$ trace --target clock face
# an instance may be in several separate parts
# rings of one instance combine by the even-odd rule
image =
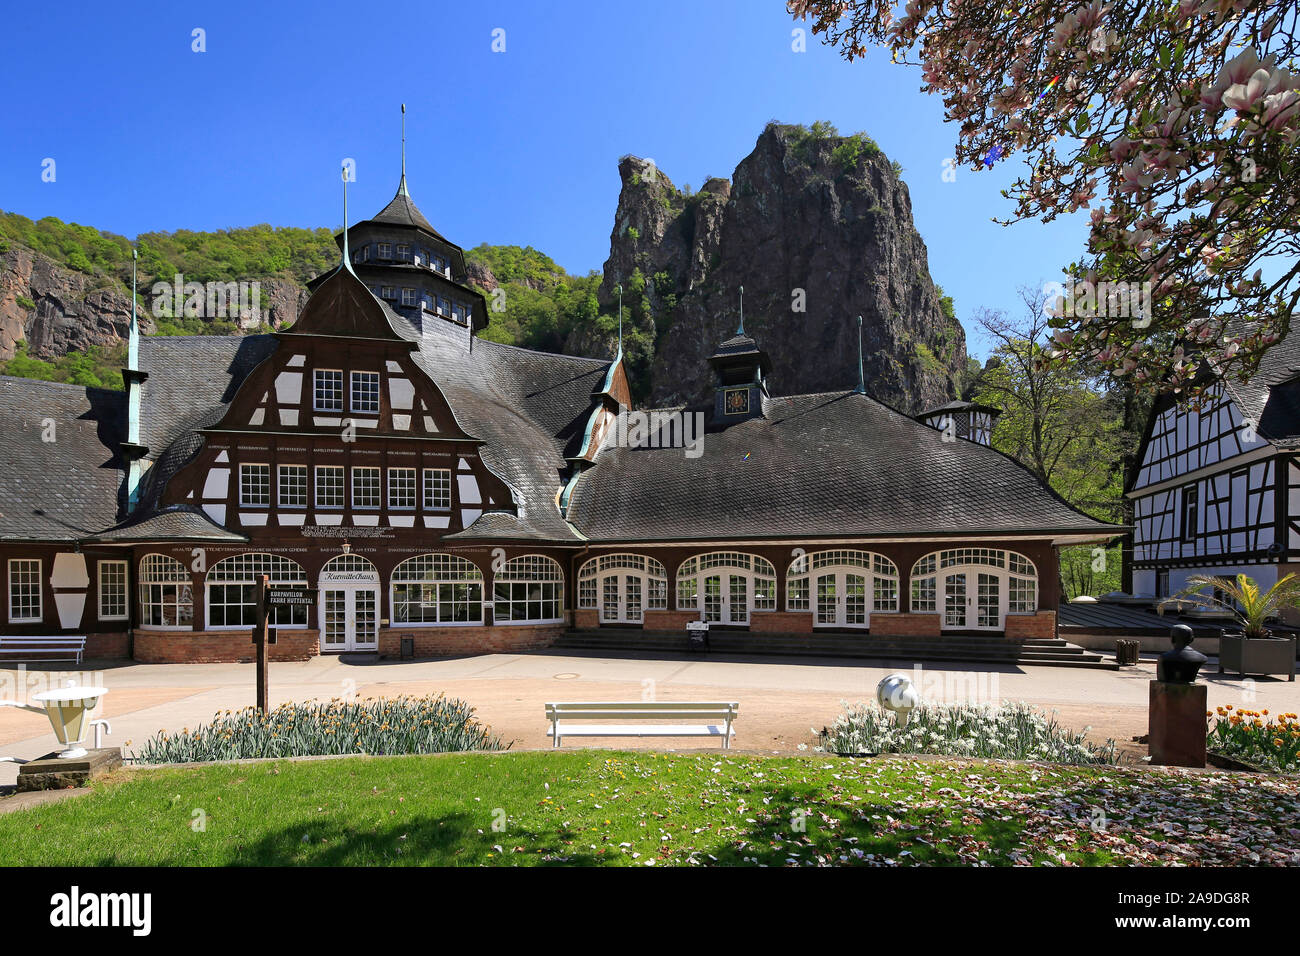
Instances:
[[[741,414],[749,412],[749,390],[743,388],[726,390],[724,397],[725,410],[727,414]]]

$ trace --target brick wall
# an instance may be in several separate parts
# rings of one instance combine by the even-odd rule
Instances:
[[[813,631],[812,615],[811,611],[794,612],[763,611],[751,613],[751,631],[759,633],[792,633],[809,634]]]
[[[936,613],[886,613],[873,615],[870,620],[870,632],[872,636],[885,637],[939,637],[941,632],[940,625],[940,615]]]
[[[654,610],[644,612],[644,619],[643,626],[645,630],[670,631],[684,635],[686,631],[686,623],[699,620],[699,612],[692,611]]]
[[[1045,610],[1030,614],[1008,614],[1005,620],[1005,635],[1008,639],[1039,638],[1052,638],[1056,636],[1056,612],[1052,610]]]
[[[83,658],[92,660],[128,658],[128,641],[126,631],[120,632],[87,634]]]
[[[233,631],[169,631],[135,630],[134,659],[144,663],[213,663],[246,662],[255,660],[255,649],[251,637],[252,628]],[[319,632],[313,629],[289,630],[281,628],[278,632],[277,642],[269,647],[271,661],[306,661],[319,653]]]
[[[599,626],[598,610],[593,609],[576,609],[573,613],[574,624],[575,628],[584,629],[591,629]]]
[[[550,646],[566,630],[563,623],[539,625],[379,628],[379,652],[382,657],[400,659],[402,638],[411,637],[414,641],[414,653],[416,657],[484,654],[536,649]]]

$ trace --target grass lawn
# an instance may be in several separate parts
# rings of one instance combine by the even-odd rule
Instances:
[[[1134,863],[1281,864],[1300,862],[1300,782],[1292,778],[1096,767],[900,759],[856,760],[818,755],[791,757],[586,750],[342,759],[119,772],[94,784],[91,795],[0,815],[0,859],[10,865],[518,865],[523,864],[702,865],[1130,864]],[[206,829],[193,828],[197,809]]]

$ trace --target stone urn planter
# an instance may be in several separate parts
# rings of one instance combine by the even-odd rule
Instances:
[[[1232,670],[1241,676],[1286,674],[1291,682],[1295,680],[1296,666],[1296,638],[1292,636],[1283,637],[1270,635],[1265,637],[1249,638],[1241,631],[1234,632],[1222,631],[1220,638],[1219,661],[1219,673]]]

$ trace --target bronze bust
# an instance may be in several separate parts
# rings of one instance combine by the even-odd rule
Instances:
[[[1190,684],[1195,683],[1198,671],[1208,658],[1190,646],[1194,637],[1192,629],[1186,625],[1177,625],[1171,628],[1170,637],[1174,648],[1160,655],[1157,666],[1157,680],[1168,683]]]

